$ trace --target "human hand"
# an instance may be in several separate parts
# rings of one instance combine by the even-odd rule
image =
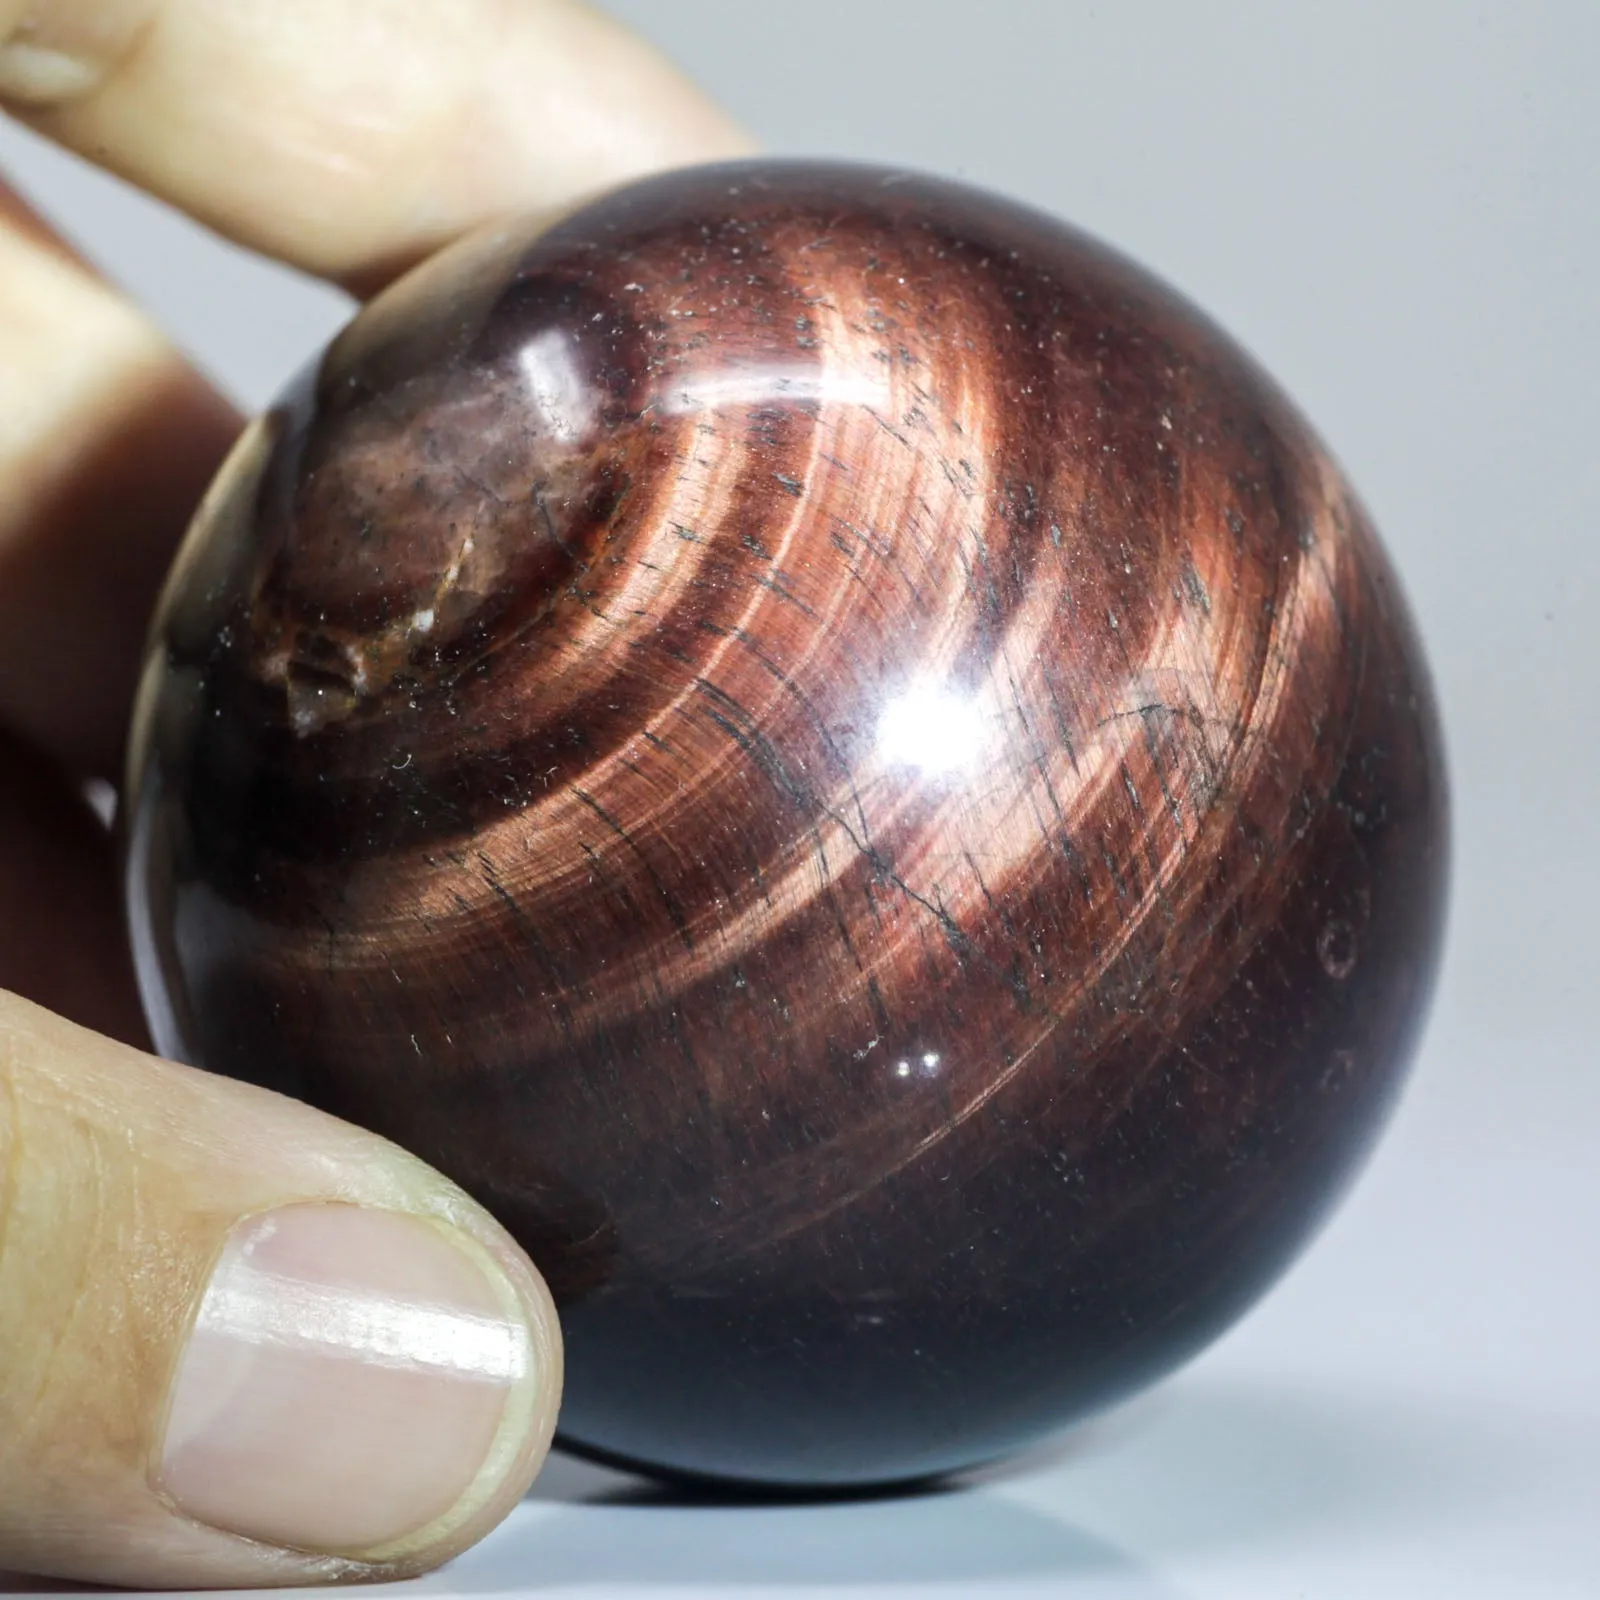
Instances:
[[[507,1235],[457,1188],[393,1146],[294,1102],[145,1055],[108,834],[82,797],[85,778],[115,779],[144,626],[176,538],[240,423],[231,407],[146,321],[0,185],[0,1566],[93,1581],[150,1586],[262,1585],[413,1573],[451,1557],[490,1529],[519,1499],[549,1445],[560,1388],[559,1336],[548,1292]],[[742,152],[740,134],[635,37],[572,0],[0,0],[0,104],[29,124],[246,244],[367,295],[457,233],[502,211],[554,211],[638,172]]]

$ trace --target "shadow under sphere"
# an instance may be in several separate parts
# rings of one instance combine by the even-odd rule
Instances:
[[[1445,793],[1435,711],[1405,603],[1358,505],[1302,419],[1227,338],[1144,272],[1048,218],[959,186],[863,168],[759,163],[671,174],[616,193],[540,236],[502,229],[459,245],[380,296],[236,450],[186,543],[156,622],[134,735],[128,877],[144,994],[164,1051],[307,1099],[395,1138],[454,1176],[510,1225],[552,1282],[569,1342],[564,1437],[575,1446],[674,1473],[779,1484],[842,1485],[920,1478],[1005,1452],[1169,1369],[1232,1318],[1287,1261],[1367,1144],[1403,1070],[1432,982],[1445,893]]]

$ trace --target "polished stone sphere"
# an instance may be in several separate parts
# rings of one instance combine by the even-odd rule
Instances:
[[[145,998],[163,1052],[300,1097],[393,1138],[452,1175],[502,1219],[547,1274],[569,1350],[562,1437],[591,1453],[681,1475],[786,1486],[915,1480],[1008,1452],[1168,1371],[1233,1320],[1290,1260],[1364,1153],[1394,1095],[1425,1010],[1440,941],[1448,840],[1440,741],[1426,671],[1394,574],[1336,466],[1285,398],[1219,329],[1139,268],[1046,216],[954,184],[848,165],[756,163],[683,171],[627,187],[542,232],[507,225],[456,245],[382,293],[240,442],[195,521],[156,617],[134,729],[127,812],[128,891]]]

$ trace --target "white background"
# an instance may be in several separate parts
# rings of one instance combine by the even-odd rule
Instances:
[[[1288,387],[1334,446],[1378,518],[1419,613],[1444,702],[1457,800],[1457,873],[1446,974],[1412,1089],[1362,1184],[1301,1264],[1244,1324],[1171,1382],[1043,1455],[952,1494],[819,1508],[682,1505],[631,1481],[558,1459],[506,1529],[446,1572],[408,1587],[440,1594],[960,1596],[1514,1597],[1600,1596],[1600,935],[1600,269],[1600,3],[1454,0],[1122,0],[1105,4],[904,0],[619,0],[610,8],[657,39],[774,149],[886,160],[968,177],[1057,211],[1140,257],[1220,317]],[[10,127],[0,127],[0,161],[245,402],[258,406],[347,314],[337,294],[246,258]]]

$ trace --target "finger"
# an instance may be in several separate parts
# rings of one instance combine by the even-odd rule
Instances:
[[[347,284],[369,289],[471,225],[507,211],[555,211],[588,194],[652,170],[743,153],[747,140],[662,58],[629,31],[577,0],[279,0],[270,5],[208,0],[0,0],[0,99],[31,125],[173,202],[234,239]]]
[[[175,542],[239,425],[234,411],[137,310],[90,271],[0,183],[0,513],[0,719],[78,771],[115,777],[146,622]]]
[[[97,1582],[150,1586],[248,1586],[408,1574],[442,1561],[480,1536],[516,1504],[549,1444],[560,1381],[558,1332],[547,1292],[504,1233],[446,1181],[385,1142],[274,1094],[174,1066],[87,1032],[16,997],[0,995],[0,1566]]]
[[[130,1043],[144,1044],[146,1035],[119,903],[112,834],[86,801],[81,787],[55,764],[14,738],[0,731],[0,989],[16,992],[80,1023]]]

